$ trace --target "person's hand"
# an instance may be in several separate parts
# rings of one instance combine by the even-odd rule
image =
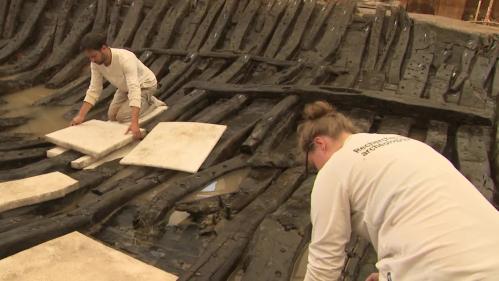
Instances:
[[[75,116],[72,120],[70,124],[72,126],[78,125],[82,123],[83,123],[83,122],[85,118],[86,117],[79,115],[81,114],[79,114]]]
[[[369,275],[369,277],[364,281],[378,281],[379,279],[379,273],[373,273]]]
[[[143,138],[142,132],[141,132],[139,127],[138,124],[132,123],[131,123],[127,130],[125,134],[128,134],[130,131],[133,135],[134,139],[139,140]]]

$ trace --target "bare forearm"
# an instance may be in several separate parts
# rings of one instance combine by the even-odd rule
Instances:
[[[139,107],[131,106],[131,124],[134,124],[138,125],[139,121],[140,108]]]
[[[85,117],[89,111],[92,107],[92,104],[91,104],[87,102],[83,102],[83,103],[78,114],[79,115],[83,117]]]

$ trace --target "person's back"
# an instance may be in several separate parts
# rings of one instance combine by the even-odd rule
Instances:
[[[378,253],[380,280],[386,280],[388,274],[394,280],[499,280],[499,214],[464,176],[459,173],[448,160],[423,143],[396,135],[353,134],[345,142],[342,148],[333,155],[320,171],[318,176],[337,181],[344,187],[350,201],[353,228],[371,240]],[[313,196],[329,196],[327,188],[316,190],[314,186]]]

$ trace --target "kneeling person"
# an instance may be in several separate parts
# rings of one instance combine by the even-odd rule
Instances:
[[[127,122],[131,123],[126,133],[131,132],[136,139],[141,139],[142,137],[139,126],[139,117],[149,112],[158,105],[165,105],[154,97],[157,87],[157,81],[153,72],[148,68],[131,52],[127,50],[109,47],[106,43],[106,35],[99,33],[89,33],[81,40],[81,48],[85,53],[91,62],[90,66],[91,70],[91,78],[90,85],[86,93],[83,104],[79,112],[72,120],[71,125],[76,125],[80,124],[85,120],[85,116],[101,95],[103,87],[103,77],[118,89],[117,90],[108,110],[108,117],[110,121]]]

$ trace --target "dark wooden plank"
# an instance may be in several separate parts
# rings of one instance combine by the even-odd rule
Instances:
[[[154,5],[145,16],[145,17],[140,26],[135,33],[132,43],[131,47],[134,49],[141,48],[147,45],[157,23],[164,14],[166,10],[170,4],[170,0],[157,0]]]
[[[189,13],[186,17],[187,21],[182,21],[182,28],[180,28],[182,32],[179,34],[179,38],[176,38],[177,48],[182,49],[187,49],[191,41],[194,40],[194,36],[196,33],[204,18],[208,11],[210,5],[210,1],[206,0],[200,0],[194,2]]]
[[[0,129],[5,130],[5,129],[20,126],[26,124],[31,118],[24,116],[20,117],[6,117],[0,118]]]
[[[56,45],[61,43],[67,31],[67,24],[69,17],[69,15],[71,11],[75,4],[75,0],[64,0],[61,6],[61,10],[60,11],[57,15],[57,24],[54,42]]]
[[[10,0],[10,3],[8,11],[6,15],[4,27],[3,32],[3,38],[4,38],[8,39],[13,37],[16,32],[17,27],[18,29],[18,24],[19,20],[18,18],[20,15],[24,0]]]
[[[252,44],[248,44],[245,48],[245,51],[249,53],[259,55],[265,47],[270,39],[272,35],[276,25],[278,21],[285,9],[287,5],[287,1],[277,1],[271,6],[267,5],[264,15],[265,19],[263,27]]]
[[[244,10],[242,14],[238,20],[236,25],[234,29],[234,32],[231,38],[230,37],[229,49],[235,51],[240,50],[242,45],[242,41],[248,32],[250,25],[253,21],[258,10],[262,4],[262,0],[251,0]]]
[[[387,77],[388,82],[392,84],[398,84],[400,80],[402,66],[411,36],[412,25],[412,21],[404,11],[401,15],[400,23],[401,29],[399,33],[398,41],[394,47],[393,53],[388,71]]]
[[[397,93],[404,95],[411,95],[415,97],[423,97],[426,87],[432,61],[433,61],[433,54],[425,52],[417,52],[411,56],[409,60],[398,88]]]
[[[290,35],[287,38],[286,42],[279,52],[274,56],[278,59],[286,60],[290,58],[297,49],[305,33],[306,28],[316,5],[316,0],[309,1],[305,1],[302,8],[300,15],[298,17]]]
[[[39,0],[35,5],[31,11],[28,18],[24,23],[18,32],[14,35],[8,36],[10,39],[7,45],[0,49],[0,61],[6,59],[17,51],[18,51],[34,32],[38,21],[46,7],[48,0]],[[20,2],[22,5],[22,1],[14,1],[11,3],[11,7],[16,5]]]
[[[32,148],[19,150],[7,151],[0,151],[0,167],[8,167],[7,165],[15,163],[16,165],[39,160],[46,157],[46,151],[50,148],[46,147],[40,147],[38,148]]]
[[[496,63],[495,70],[495,76],[493,77],[492,86],[492,91],[491,96],[494,97],[498,96],[499,94],[499,63]]]
[[[213,50],[216,46],[224,37],[227,28],[230,23],[234,13],[237,7],[238,1],[234,0],[226,0],[225,4],[220,13],[215,24],[211,31],[209,36],[201,47],[201,51],[209,51]]]
[[[385,33],[385,43],[378,60],[376,64],[376,70],[378,71],[382,70],[385,66],[386,61],[389,54],[395,41],[395,37],[399,28],[400,22],[400,11],[398,7],[391,7],[391,15],[388,21],[387,26],[387,30]]]
[[[74,58],[68,63],[64,65],[62,69],[60,70],[45,84],[47,88],[61,88],[75,79],[81,74],[83,67],[89,65],[89,60],[83,52],[81,52]]]
[[[428,129],[426,137],[425,143],[429,145],[433,148],[438,152],[442,154],[446,148],[448,135],[448,127],[449,127],[448,123],[433,120],[429,120]]]
[[[471,125],[469,126],[459,126],[456,136],[456,146],[458,166],[463,175],[468,178],[489,202],[492,202],[493,198],[492,197],[495,186],[491,176],[491,174],[488,153],[490,142],[491,144],[490,127],[476,126]]]
[[[220,122],[228,116],[236,112],[248,103],[249,101],[247,97],[243,95],[235,95],[234,97],[224,102],[208,111],[205,111],[198,115],[193,118],[193,121],[203,123],[215,123],[215,124]]]
[[[451,87],[452,91],[456,91],[460,89],[469,76],[470,71],[472,66],[472,63],[476,55],[479,42],[479,38],[475,36],[475,38],[467,42],[464,50],[461,57],[461,64],[459,73]]]
[[[32,105],[46,105],[58,102],[66,98],[75,93],[78,89],[82,89],[82,87],[87,88],[90,80],[90,76],[86,75],[74,80],[57,91],[50,95],[37,100]]]
[[[352,22],[352,18],[354,10],[356,6],[356,1],[341,0],[335,5],[332,16],[332,22],[327,28],[323,36],[320,41],[316,47],[317,51],[314,61],[318,62],[327,60],[334,54],[340,46],[343,37],[346,31]]]
[[[0,1],[0,34],[3,34],[4,30],[5,20],[6,19],[9,7],[9,1],[11,0],[3,0],[5,1]]]
[[[111,46],[116,47],[121,47],[128,46],[134,35],[142,19],[142,15],[144,4],[144,0],[134,0],[134,1],[129,8],[127,14],[119,31],[116,37],[111,44]]]
[[[369,41],[369,47],[367,53],[366,61],[364,67],[365,71],[374,71],[377,61],[379,53],[381,36],[382,34],[384,21],[386,12],[386,8],[382,5],[376,6],[376,13],[372,19],[371,30]]]
[[[92,29],[92,31],[103,33],[107,33],[107,17],[108,5],[107,0],[98,0],[97,4],[97,8],[95,20]]]
[[[414,124],[415,120],[409,117],[395,116],[385,116],[381,121],[377,131],[378,134],[395,134],[404,136],[408,136],[412,125]]]
[[[217,15],[223,7],[226,0],[215,0],[211,5],[208,12],[199,26],[192,40],[189,44],[188,49],[192,51],[198,51],[201,47],[205,41],[209,34],[209,30],[211,29]]]
[[[310,239],[311,222],[310,221],[310,195],[315,177],[308,177],[298,188],[287,201],[282,204],[275,212],[267,216],[262,222],[254,235],[248,251],[248,257],[245,262],[247,265],[241,280],[244,281],[259,280],[264,281],[274,281],[281,280],[286,281],[291,279],[294,266],[301,253],[301,251]]]
[[[289,0],[284,14],[279,21],[274,31],[269,43],[266,48],[264,53],[264,57],[275,57],[278,51],[286,38],[285,36],[290,29],[298,11],[301,6],[301,1],[293,0]]]
[[[479,55],[475,63],[472,68],[469,79],[473,87],[477,89],[486,96],[487,96],[488,89],[486,87],[486,82],[488,81],[494,67],[495,66],[499,56],[499,43],[496,41],[492,47],[488,55],[484,56],[485,55]]]
[[[189,1],[179,1],[167,11],[160,26],[157,34],[153,41],[151,46],[154,48],[165,48],[170,46],[170,43],[175,33],[174,31],[180,23],[184,18],[188,11],[189,5]]]
[[[466,80],[463,85],[459,101],[459,105],[473,108],[477,108],[481,109],[485,108],[488,102],[488,99],[485,93],[482,92],[478,89],[473,86],[470,80]]]
[[[234,219],[227,221],[221,229],[217,229],[218,236],[210,242],[208,247],[201,256],[185,273],[180,276],[179,281],[186,280],[226,280],[228,276],[231,272],[236,262],[240,257],[252,234],[266,215],[275,211],[294,191],[300,184],[304,177],[304,171],[303,167],[298,167],[287,170],[281,174],[274,184],[273,184],[261,195],[240,212]]]
[[[122,7],[123,3],[122,1],[113,1],[113,4],[110,12],[109,21],[109,25],[107,31],[107,40],[108,44],[109,44],[115,40],[118,31],[119,25],[120,11]]]
[[[317,39],[318,35],[332,11],[337,2],[336,0],[327,1],[325,5],[324,4],[320,10],[319,15],[314,18],[312,25],[306,34],[304,35],[301,46],[304,50],[308,50],[312,48],[314,44]]]
[[[257,147],[263,140],[267,134],[274,126],[285,113],[296,105],[300,100],[298,96],[291,95],[283,99],[259,120],[252,132],[246,141],[242,145],[241,150],[248,152],[254,152]]]
[[[366,133],[370,132],[370,130],[374,121],[375,113],[375,112],[363,109],[355,108],[348,113],[348,116],[352,121],[354,125],[359,131],[360,132]]]
[[[449,90],[451,81],[456,70],[455,66],[451,64],[442,63],[439,67],[434,77],[430,80],[429,98],[435,101],[443,101]]]

